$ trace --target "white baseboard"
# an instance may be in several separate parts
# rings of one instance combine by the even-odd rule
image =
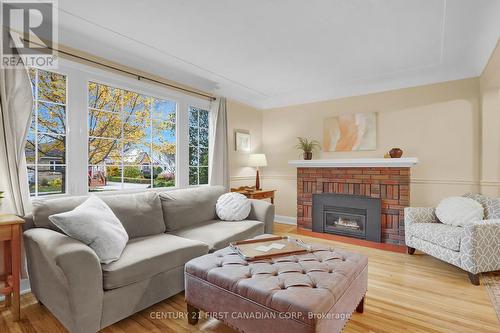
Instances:
[[[275,222],[282,223],[282,224],[297,225],[297,221],[296,217],[279,215],[275,215]]]
[[[28,279],[22,279],[20,282],[20,294],[23,295],[28,293],[31,292],[29,281]],[[6,298],[2,295],[0,295],[0,301],[2,301]]]

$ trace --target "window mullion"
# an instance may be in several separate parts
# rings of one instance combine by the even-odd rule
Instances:
[[[177,108],[176,129],[177,137],[176,144],[177,162],[176,166],[177,174],[176,185],[179,187],[185,187],[189,186],[189,106],[186,102],[181,102],[177,104]]]
[[[39,70],[35,68],[35,100],[34,98],[35,105],[34,116],[35,116],[34,120],[35,128],[34,138],[35,142],[35,152],[34,161],[35,183],[35,196],[38,196],[38,90]]]
[[[197,111],[198,115],[198,126],[197,130],[198,144],[197,148],[198,160],[197,166],[198,180],[198,185],[200,185],[200,174],[201,176],[200,169],[200,161],[201,157],[200,148],[200,119],[201,115],[199,110]]]
[[[124,126],[125,128],[124,119],[124,95],[125,91],[121,89],[120,96],[120,102],[121,106],[120,109],[121,129],[121,140],[119,140],[121,144],[121,169],[122,167],[121,174],[121,183],[120,187],[123,191],[124,187],[125,170],[124,159]]]
[[[149,140],[150,152],[149,150],[150,170],[150,180],[151,188],[154,188],[154,173],[153,152],[153,133],[154,135],[153,128],[153,106],[154,100],[152,97],[148,97],[149,101],[150,101],[149,106],[149,116],[150,124],[149,129],[150,135]]]

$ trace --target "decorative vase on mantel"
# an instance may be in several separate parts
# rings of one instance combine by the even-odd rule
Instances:
[[[403,150],[399,148],[392,148],[389,152],[389,154],[391,158],[401,158],[403,154]]]
[[[312,160],[313,155],[312,152],[304,152],[303,155],[303,159],[306,160]]]

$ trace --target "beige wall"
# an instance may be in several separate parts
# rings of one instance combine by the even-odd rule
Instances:
[[[251,146],[253,154],[262,152],[262,111],[247,105],[237,102],[229,100],[227,105],[228,113],[228,129],[229,151],[230,174],[231,178],[231,186],[234,187],[245,185],[253,185],[255,180],[255,169],[247,166],[248,157],[248,153],[235,152],[235,136],[234,131],[237,129],[249,130],[251,137]]]
[[[319,152],[314,158],[338,158],[381,157],[392,147],[402,147],[405,156],[419,157],[420,162],[412,171],[412,188],[411,205],[433,206],[446,196],[462,194],[469,191],[479,191],[480,172],[481,168],[480,159],[481,122],[479,102],[479,79],[475,78],[361,96],[267,110],[263,110],[263,146],[268,158],[269,166],[264,169],[264,187],[278,189],[276,205],[278,215],[296,216],[296,170],[287,164],[288,160],[299,158],[299,154],[295,148],[296,136],[302,136],[322,141],[323,119],[340,113],[369,112],[378,112],[378,139],[376,151],[335,153],[331,152]]]
[[[482,134],[481,157],[482,164],[481,171],[481,189],[484,194],[496,196],[500,196],[500,42],[491,57],[489,62],[480,78],[480,89],[482,117]]]

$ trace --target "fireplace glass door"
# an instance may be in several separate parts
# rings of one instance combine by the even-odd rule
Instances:
[[[323,213],[324,231],[330,233],[366,239],[366,209],[326,206],[325,205]]]

